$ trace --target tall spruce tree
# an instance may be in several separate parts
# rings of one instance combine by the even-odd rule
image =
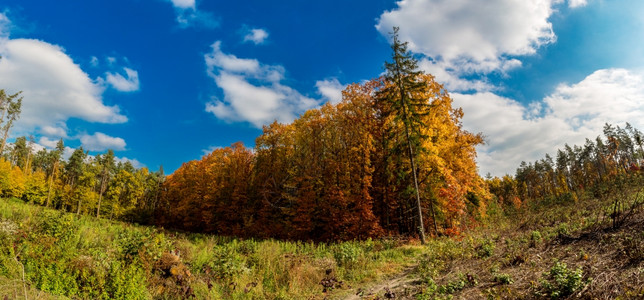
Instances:
[[[407,42],[401,42],[398,37],[399,28],[394,26],[392,35],[393,41],[391,46],[392,52],[392,62],[385,62],[386,73],[384,78],[390,83],[379,94],[379,101],[385,101],[390,105],[393,115],[402,125],[406,142],[406,149],[410,163],[411,171],[413,178],[419,235],[422,243],[425,244],[425,234],[416,163],[416,157],[422,150],[422,141],[428,137],[423,134],[422,128],[427,126],[422,121],[422,117],[428,113],[430,106],[428,99],[417,95],[424,95],[428,84],[420,77],[423,73],[418,67],[418,62],[407,49]],[[438,234],[434,211],[433,203],[429,201],[434,221],[434,228]]]

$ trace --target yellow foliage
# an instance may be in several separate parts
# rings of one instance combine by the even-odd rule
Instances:
[[[40,204],[42,205],[46,201],[48,189],[46,179],[46,175],[43,171],[39,171],[26,175],[25,186],[25,190],[23,196],[23,200],[30,202]]]
[[[12,167],[10,162],[6,161],[4,158],[0,158],[0,193],[5,197],[14,197],[18,198],[22,197],[25,187],[25,177],[23,173],[18,166],[14,166]]]

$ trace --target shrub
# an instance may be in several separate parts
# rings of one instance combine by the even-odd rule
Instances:
[[[362,249],[357,245],[353,243],[349,242],[345,242],[337,245],[333,250],[333,255],[336,261],[339,266],[348,266],[357,262],[359,258],[362,253]]]
[[[547,272],[542,275],[541,284],[541,291],[537,292],[541,296],[549,297],[553,299],[563,298],[571,295],[587,284],[583,280],[583,271],[580,267],[575,270],[570,270],[565,263],[555,262],[554,266]]]
[[[508,274],[502,273],[498,274],[495,274],[493,281],[496,282],[503,284],[511,284],[514,282],[512,276]]]
[[[42,234],[50,236],[61,239],[66,239],[72,237],[77,230],[77,225],[74,219],[74,215],[62,212],[63,211],[43,211],[41,218],[40,227],[40,231]]]
[[[477,246],[477,254],[479,258],[486,258],[492,256],[494,252],[495,246],[494,242],[493,241],[488,239],[483,242],[478,248]]]
[[[531,232],[530,241],[530,246],[533,247],[540,243],[542,240],[543,239],[540,231],[533,231]]]

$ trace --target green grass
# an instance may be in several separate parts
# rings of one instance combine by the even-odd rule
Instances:
[[[181,233],[65,213],[27,204],[18,199],[0,199],[0,298],[19,299],[24,298],[55,299],[61,297],[81,299],[179,299],[193,296],[198,299],[292,299],[333,297],[348,292],[350,287],[376,281],[401,271],[425,251],[423,247],[406,244],[393,240],[372,240],[331,244],[269,240],[240,239],[200,234]],[[323,293],[322,279],[332,279],[343,284],[336,284]]]
[[[85,299],[183,299],[193,297],[199,299],[334,299],[361,294],[369,299],[384,298],[390,289],[399,297],[420,299],[485,298],[562,298],[579,296],[593,298],[644,297],[644,235],[641,231],[644,220],[644,207],[635,205],[629,218],[616,228],[611,221],[611,206],[615,198],[596,199],[584,194],[577,201],[553,198],[524,204],[521,208],[504,210],[492,203],[489,215],[484,224],[457,237],[432,238],[424,247],[412,242],[393,239],[322,243],[246,239],[178,232],[65,213],[27,204],[18,199],[0,199],[0,299],[55,299],[62,298]],[[631,189],[639,191],[640,183]]]

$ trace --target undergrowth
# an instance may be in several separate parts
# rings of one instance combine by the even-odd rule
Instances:
[[[0,299],[38,298],[42,299],[62,297],[83,299],[320,299],[365,282],[374,281],[399,271],[419,254],[421,248],[399,240],[391,239],[330,244],[306,242],[292,242],[273,240],[248,240],[200,234],[180,233],[66,213],[26,204],[16,199],[0,199]],[[324,279],[334,283],[335,290],[326,288]]]

